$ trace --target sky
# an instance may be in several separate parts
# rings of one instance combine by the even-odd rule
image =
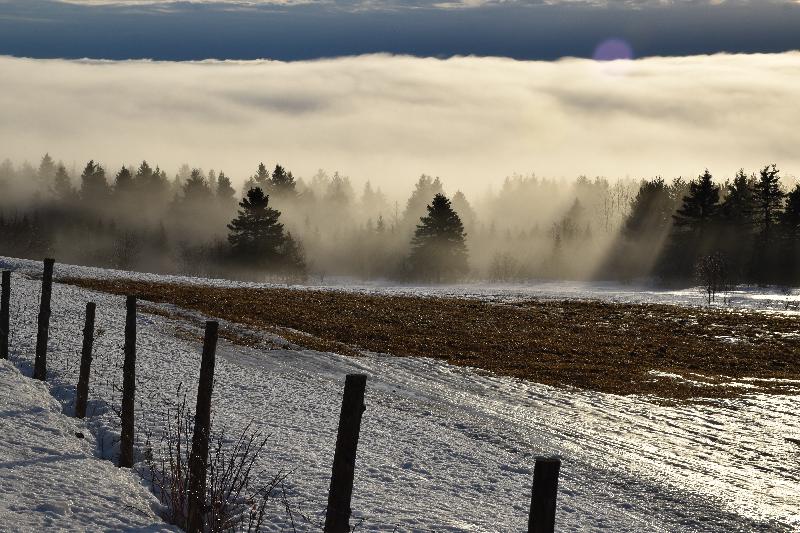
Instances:
[[[294,60],[378,53],[441,57],[472,55],[551,60],[563,57],[592,57],[600,43],[613,37],[629,42],[634,57],[677,56],[723,52],[780,52],[800,48],[800,3],[793,0],[327,0],[217,1],[169,2],[154,0],[74,0],[67,2],[48,0],[0,0],[0,54],[30,57],[187,60],[216,59],[267,59]]]
[[[45,151],[78,167],[93,158],[112,168],[146,159],[174,173],[182,163],[228,173],[240,184],[260,162],[280,163],[307,179],[319,168],[345,173],[361,184],[368,179],[390,191],[405,192],[422,172],[440,176],[454,189],[478,192],[514,173],[573,179],[579,175],[637,178],[695,176],[707,168],[723,179],[742,167],[750,171],[773,161],[791,175],[800,175],[800,52],[800,3],[784,1],[628,0],[445,0],[433,3],[421,0],[198,1],[193,2],[77,0],[0,0],[0,159],[37,161]]]

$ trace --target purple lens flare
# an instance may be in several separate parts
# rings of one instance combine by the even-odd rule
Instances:
[[[633,59],[633,50],[630,44],[621,39],[613,38],[602,42],[596,47],[592,58],[599,61],[628,60]]]

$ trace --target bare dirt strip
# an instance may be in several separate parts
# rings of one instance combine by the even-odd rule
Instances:
[[[647,304],[628,304],[593,301],[530,300],[508,305],[467,299],[376,295],[327,290],[276,288],[230,288],[135,281],[72,278],[60,281],[89,289],[121,295],[132,294],[150,302],[167,303],[260,330],[276,333],[293,343],[311,349],[357,355],[366,351],[403,356],[431,357],[508,376],[558,386],[568,386],[619,394],[646,394],[665,399],[732,397],[746,393],[795,394],[800,392],[800,382],[792,384],[781,380],[800,380],[800,321],[797,317],[738,310]],[[233,334],[232,340],[246,343],[248,338]],[[685,379],[664,375],[677,374]]]

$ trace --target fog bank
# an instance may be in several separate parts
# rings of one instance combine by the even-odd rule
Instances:
[[[731,176],[739,167],[752,168],[777,160],[789,176],[800,168],[800,107],[800,52],[770,55],[724,55],[609,62],[573,59],[554,62],[532,62],[495,58],[454,58],[446,60],[379,55],[288,63],[275,61],[123,62],[40,60],[0,57],[0,157],[37,162],[43,151],[74,156],[76,168],[91,158],[113,166],[138,163],[144,156],[172,174],[184,163],[225,171],[237,186],[252,174],[254,161],[279,162],[307,179],[321,167],[349,175],[357,185],[369,180],[391,195],[406,193],[421,172],[441,176],[452,188],[478,194],[517,172],[573,179],[582,174],[615,177],[692,176],[707,166],[718,176]]]

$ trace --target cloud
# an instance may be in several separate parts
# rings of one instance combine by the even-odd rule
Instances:
[[[694,176],[707,167],[719,177],[731,176],[740,166],[750,170],[774,161],[791,174],[800,174],[800,107],[800,52],[767,55],[722,55],[609,62],[575,59],[548,62],[466,57],[442,59],[379,55],[299,62],[257,61],[190,62],[38,60],[0,57],[0,158],[36,160],[46,151],[78,167],[92,157],[112,168],[146,159],[173,172],[183,163],[224,171],[240,182],[262,161],[281,164],[308,178],[320,167],[340,171],[363,183],[367,178],[393,192],[404,192],[421,172],[440,175],[450,188],[478,192],[516,172],[570,178],[582,174],[615,177]]]

